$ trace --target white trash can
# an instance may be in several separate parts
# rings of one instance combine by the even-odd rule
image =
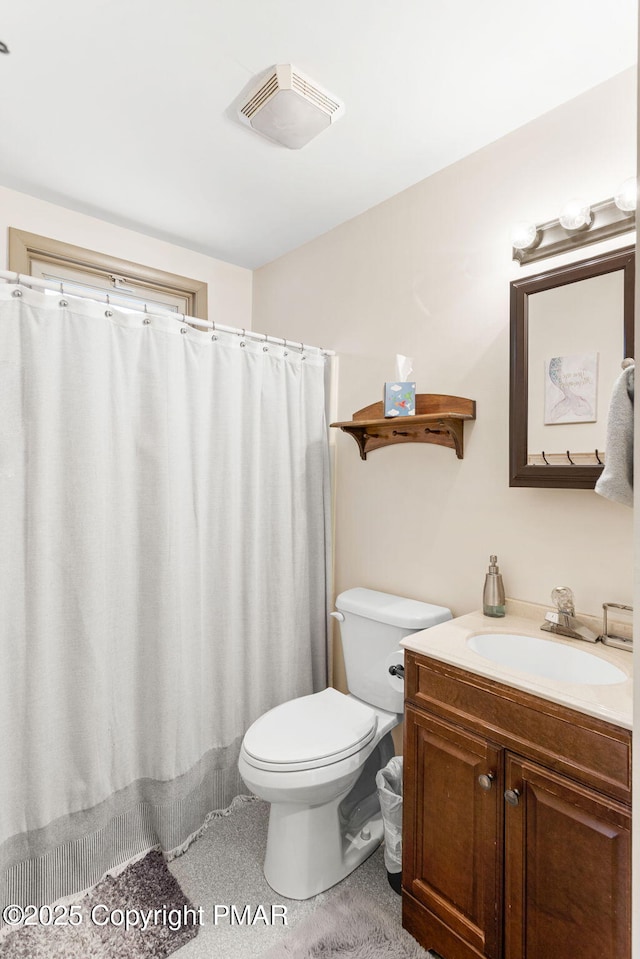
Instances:
[[[384,838],[384,858],[389,883],[396,893],[401,894],[402,872],[402,848],[403,756],[394,756],[389,761],[376,775],[376,783],[383,820]]]

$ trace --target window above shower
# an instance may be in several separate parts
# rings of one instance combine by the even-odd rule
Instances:
[[[58,240],[29,233],[9,227],[9,270],[61,284],[68,293],[104,299],[108,296],[111,303],[130,309],[149,310],[160,309],[203,319],[207,319],[207,283],[69,244]]]

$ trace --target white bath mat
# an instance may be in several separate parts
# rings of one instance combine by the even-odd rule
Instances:
[[[361,893],[347,891],[334,896],[311,915],[291,929],[262,959],[359,959],[430,959],[434,955],[421,948],[413,937],[403,929],[399,919],[382,909],[376,901]]]

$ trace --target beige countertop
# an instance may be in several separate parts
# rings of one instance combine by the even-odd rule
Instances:
[[[477,611],[407,636],[400,645],[416,652],[526,691],[628,729],[632,728],[633,655],[628,651],[609,647],[600,642],[592,643],[556,636],[540,629],[545,613],[551,608],[514,600],[507,600],[505,617],[499,618],[488,617]],[[617,666],[628,677],[625,681],[609,685],[573,684],[538,676],[490,661],[469,648],[466,641],[469,637],[483,633],[516,633],[565,644],[589,653]],[[601,624],[589,617],[578,614],[578,619],[599,633]]]

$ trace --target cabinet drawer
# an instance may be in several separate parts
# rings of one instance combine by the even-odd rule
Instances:
[[[541,762],[546,766],[629,804],[631,795],[631,735],[629,731],[531,694],[407,650],[405,676],[407,701],[491,739],[515,752]]]

